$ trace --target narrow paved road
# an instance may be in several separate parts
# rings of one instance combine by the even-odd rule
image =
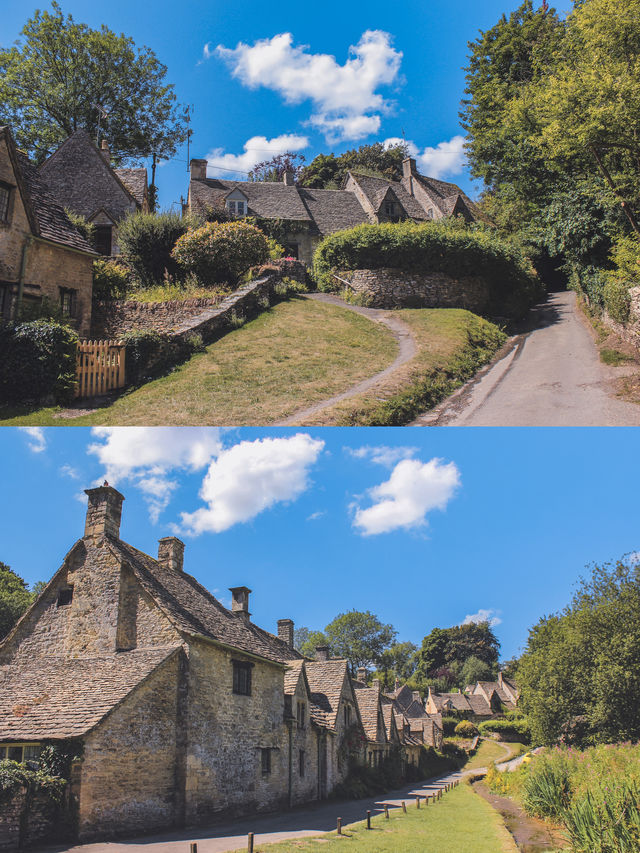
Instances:
[[[281,813],[244,818],[230,823],[115,842],[106,842],[68,847],[61,846],[45,848],[52,853],[134,853],[189,853],[189,842],[197,841],[198,853],[224,853],[228,851],[247,850],[247,833],[255,832],[255,845],[321,834],[335,830],[337,817],[342,817],[343,826],[366,819],[366,811],[371,810],[373,816],[382,812],[385,804],[394,807],[399,807],[404,799],[408,807],[416,808],[416,797],[431,796],[447,784],[460,779],[466,774],[462,771],[452,773],[412,786],[407,786],[392,793],[386,797],[370,798],[353,801],[325,801],[318,805],[306,806]],[[474,776],[483,770],[473,770]]]
[[[550,294],[548,300],[531,311],[527,329],[513,339],[506,355],[437,407],[419,417],[412,425],[492,426],[640,426],[640,406],[615,398],[612,386],[616,378],[630,371],[630,367],[612,367],[602,364],[592,336],[577,308],[575,294],[571,291]]]

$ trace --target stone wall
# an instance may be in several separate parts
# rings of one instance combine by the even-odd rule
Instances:
[[[440,308],[464,308],[477,313],[482,313],[487,307],[490,295],[488,285],[480,277],[467,277],[456,279],[442,273],[427,273],[407,272],[393,268],[382,268],[373,270],[359,270],[338,272],[339,279],[356,294],[363,297],[370,307],[385,308],[413,307]]]
[[[176,327],[200,315],[206,310],[214,309],[222,302],[219,296],[208,298],[198,298],[183,300],[175,300],[157,303],[145,303],[132,300],[112,300],[98,301],[94,303],[92,330],[92,338],[98,340],[117,339],[126,332],[141,329],[166,334],[172,334]]]
[[[631,302],[629,320],[624,325],[612,319],[605,310],[603,313],[603,322],[620,336],[624,340],[632,344],[636,347],[640,348],[640,287],[635,287],[630,289]]]
[[[20,788],[7,799],[0,800],[0,851],[14,851],[45,842],[62,841],[67,837],[63,826],[64,803],[60,805],[50,798],[46,791],[38,791],[28,792],[26,788]]]

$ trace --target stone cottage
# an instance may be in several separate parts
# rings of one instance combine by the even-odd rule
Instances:
[[[36,309],[45,299],[71,321],[83,338],[90,331],[93,278],[93,262],[97,253],[71,223],[58,199],[25,154],[16,148],[9,127],[0,127],[0,318],[14,319],[22,315],[29,316],[31,308]]]
[[[119,221],[128,215],[139,211],[148,212],[148,192],[147,173],[145,168],[112,168],[110,151],[107,141],[103,139],[99,150],[85,129],[78,129],[40,166],[40,172],[62,205],[95,225],[95,244],[99,253],[107,256],[119,254],[117,239],[117,226]]]
[[[278,222],[282,233],[277,237],[290,255],[310,265],[316,245],[328,234],[364,223],[398,222],[402,220],[425,221],[460,215],[471,222],[481,217],[476,206],[457,185],[420,175],[413,157],[403,160],[403,177],[399,182],[348,172],[341,189],[310,189],[297,186],[292,172],[285,172],[283,182],[254,182],[207,178],[207,159],[193,159],[190,164],[190,183],[184,211],[205,215],[209,209],[224,207],[235,216],[250,216]]]
[[[425,703],[426,710],[431,713],[456,714],[477,721],[487,720],[501,714],[505,710],[514,710],[517,706],[519,695],[516,685],[499,673],[497,681],[491,682],[479,681],[466,687],[464,692],[440,693],[433,691],[429,688]]]

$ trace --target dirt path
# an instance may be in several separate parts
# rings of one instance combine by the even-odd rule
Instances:
[[[618,399],[613,394],[613,383],[627,372],[637,371],[637,366],[610,367],[602,363],[590,329],[576,306],[576,297],[573,292],[551,293],[548,300],[532,309],[523,333],[514,336],[502,357],[479,373],[474,379],[434,409],[420,416],[412,425],[435,426],[640,426],[640,405]]]
[[[511,799],[492,794],[483,782],[477,782],[473,784],[474,790],[502,815],[506,825],[513,836],[519,848],[522,853],[543,853],[543,851],[561,849],[567,845],[567,840],[559,830],[549,826],[541,820],[528,816],[521,807]]]
[[[355,385],[343,392],[328,399],[321,401],[306,409],[298,411],[282,422],[275,424],[275,426],[286,426],[299,423],[305,419],[310,417],[327,407],[369,390],[379,382],[385,379],[413,357],[416,352],[416,345],[410,329],[404,322],[390,312],[383,309],[373,309],[352,305],[337,297],[326,293],[307,294],[306,298],[333,304],[355,312],[384,325],[391,331],[399,346],[399,351],[395,360],[384,370]]]

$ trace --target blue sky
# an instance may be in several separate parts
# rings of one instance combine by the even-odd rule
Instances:
[[[193,135],[191,156],[206,157],[223,168],[248,169],[254,160],[267,159],[275,151],[295,147],[310,161],[318,152],[339,152],[363,144],[405,136],[414,146],[420,170],[433,176],[454,180],[473,195],[478,188],[472,186],[463,163],[458,112],[463,93],[468,41],[520,5],[516,0],[429,0],[406,0],[402,5],[377,1],[347,3],[329,0],[321,4],[290,4],[252,0],[188,0],[179,4],[165,0],[111,0],[107,5],[80,0],[60,0],[64,12],[96,29],[102,24],[132,37],[138,46],[149,45],[168,67],[168,77],[181,103],[193,105]],[[186,151],[184,147],[173,161],[162,166],[158,174],[161,206],[168,207],[187,191]],[[0,44],[10,45],[36,8],[48,6],[26,0],[4,0]],[[231,171],[219,171],[220,176],[233,177]]]
[[[74,541],[82,535],[85,510],[83,490],[106,477],[125,494],[121,538],[155,556],[159,537],[178,534],[187,542],[185,568],[227,604],[230,586],[247,585],[252,589],[251,608],[255,622],[273,631],[278,618],[291,618],[299,625],[320,629],[341,611],[366,608],[396,627],[400,639],[418,643],[435,626],[446,627],[485,611],[500,620],[495,627],[505,658],[516,654],[526,641],[528,629],[539,617],[564,607],[587,563],[606,561],[640,549],[636,493],[640,475],[637,430],[573,429],[246,429],[225,431],[181,428],[90,429],[61,427],[45,430],[6,428],[0,431],[4,487],[0,494],[0,558],[31,583],[51,577]]]

